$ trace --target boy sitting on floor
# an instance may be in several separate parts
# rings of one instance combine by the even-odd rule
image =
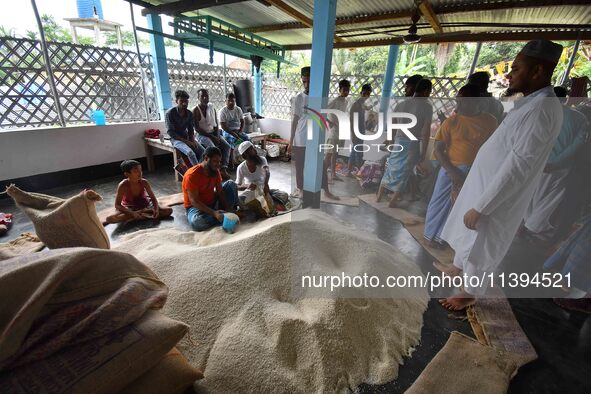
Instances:
[[[172,214],[172,208],[168,207],[160,207],[148,181],[142,177],[142,173],[141,164],[134,160],[126,160],[121,163],[121,169],[126,179],[120,182],[118,186],[115,203],[115,208],[119,212],[106,218],[107,223],[117,223],[145,219],[155,219],[167,217]]]

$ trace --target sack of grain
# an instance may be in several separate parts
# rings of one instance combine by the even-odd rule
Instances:
[[[109,394],[118,392],[155,366],[162,358],[185,334],[188,328],[185,324],[168,318],[156,311],[149,311],[138,321],[129,326],[92,340],[73,346],[67,347],[47,358],[0,374],[0,393],[52,393]]]
[[[109,249],[110,245],[109,239],[96,213],[95,202],[100,201],[101,197],[92,190],[86,190],[66,200],[57,197],[36,193],[30,193],[21,190],[14,185],[10,185],[6,191],[14,200],[17,205],[29,218],[33,222],[37,235],[46,246],[51,249],[83,246],[96,248]]]
[[[129,254],[109,250],[86,248],[69,248],[41,252],[2,261],[0,265],[0,371],[7,370],[43,359],[64,348],[119,330],[137,320],[149,310],[162,308],[167,298],[167,288],[148,267]]]
[[[172,394],[183,394],[196,380],[204,378],[202,372],[191,366],[186,359],[177,348],[174,348],[166,354],[161,361],[122,390],[119,394],[159,394],[163,393]]]

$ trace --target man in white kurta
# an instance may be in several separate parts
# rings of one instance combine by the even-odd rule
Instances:
[[[548,41],[538,40],[528,43],[516,58],[507,77],[513,90],[524,93],[526,97],[518,101],[494,133],[480,149],[440,236],[455,250],[454,266],[456,275],[463,271],[463,276],[483,278],[490,273],[494,273],[508,250],[517,231],[559,132],[562,120],[562,108],[550,85],[552,73],[562,51],[562,46]],[[484,295],[488,286],[486,279],[480,286],[471,287],[469,283],[464,283],[464,289],[460,294],[440,300],[441,305],[449,309],[458,310],[474,303],[476,297]]]

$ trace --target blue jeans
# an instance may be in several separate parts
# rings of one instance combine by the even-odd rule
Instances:
[[[195,144],[197,145],[196,149],[191,148],[185,143],[179,140],[171,139],[171,144],[178,150],[187,156],[192,165],[198,164],[202,159],[205,150],[203,146],[198,142]]]
[[[219,132],[211,132],[220,139],[220,143],[216,145],[210,138],[202,135],[199,135],[197,138],[198,142],[206,149],[209,147],[217,146],[221,150],[222,154],[222,168],[227,168],[228,166],[231,148],[230,144],[221,136]]]
[[[222,130],[222,135],[230,145],[230,146],[234,147],[237,140],[235,136],[224,130]],[[236,131],[242,141],[250,141],[250,139],[246,133]]]
[[[204,231],[222,224],[214,217],[194,207],[188,208],[187,209],[186,213],[188,221],[194,231]],[[228,180],[222,183],[222,188],[226,201],[232,210],[237,206],[238,202],[237,185],[233,180]],[[216,200],[213,205],[212,209],[216,210],[220,208],[220,201]]]

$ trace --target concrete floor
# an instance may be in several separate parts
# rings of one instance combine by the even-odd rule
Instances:
[[[511,382],[508,393],[591,393],[591,382],[586,373],[591,370],[591,316],[565,311],[554,304],[551,299],[511,299],[510,302],[517,318],[539,355],[539,359],[523,367]],[[440,289],[433,297],[425,314],[421,342],[411,358],[406,360],[396,381],[380,386],[363,386],[358,389],[358,393],[402,393],[411,385],[428,363],[447,341],[450,332],[454,330],[472,335],[468,322],[450,318],[449,313],[439,306],[436,299],[450,293],[452,289]],[[399,223],[363,203],[358,208],[323,203],[321,210],[342,220],[352,223],[362,231],[372,233],[401,251],[416,263],[424,273],[431,271],[433,258],[421,247]],[[104,201],[98,204],[97,209],[112,206],[119,177],[112,177],[43,191],[44,193],[66,198],[85,188],[91,188],[103,196]],[[124,234],[148,227],[174,227],[183,230],[190,230],[182,206],[176,206],[173,213],[174,219],[157,222],[147,221],[139,224],[125,225],[110,225],[105,228],[114,242]],[[504,266],[527,271],[539,269],[543,261],[543,256],[520,242],[515,242],[504,262]],[[34,231],[30,222],[14,205],[10,199],[1,199],[0,212],[14,213],[14,223],[8,234],[0,238],[0,242],[6,242],[26,231]],[[169,169],[160,169],[155,172],[145,174],[157,196],[180,192],[180,184],[174,181],[172,173]],[[289,164],[272,162],[271,187],[290,191],[291,169]],[[361,190],[357,182],[347,178],[344,182],[336,182],[332,189],[335,194],[354,195],[369,193]],[[412,212],[419,214],[424,213],[425,201],[414,205]]]

